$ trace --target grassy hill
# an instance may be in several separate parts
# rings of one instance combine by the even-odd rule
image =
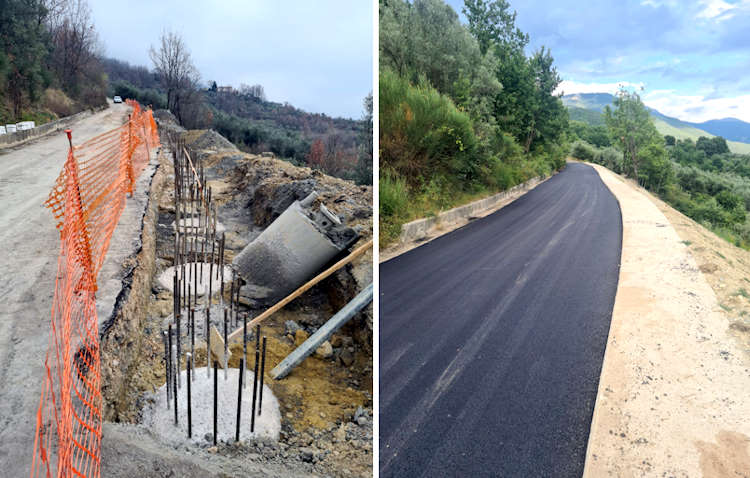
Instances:
[[[703,123],[691,123],[667,116],[652,108],[649,108],[652,118],[657,129],[662,135],[671,135],[679,139],[691,139],[695,142],[700,136],[711,137],[719,135],[725,138],[732,152],[740,154],[750,154],[750,144],[735,139],[750,138],[750,124],[732,118],[720,120],[713,120]],[[570,119],[581,121],[594,125],[603,125],[602,113],[605,106],[612,104],[614,96],[607,93],[583,93],[579,94],[563,95],[562,100],[569,112]],[[717,134],[713,134],[703,127],[712,129]]]

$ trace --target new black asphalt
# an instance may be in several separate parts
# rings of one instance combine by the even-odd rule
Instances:
[[[558,174],[499,211],[380,265],[380,477],[496,476],[513,477],[581,477],[586,447],[618,280],[622,232],[619,204],[591,167],[573,162]]]

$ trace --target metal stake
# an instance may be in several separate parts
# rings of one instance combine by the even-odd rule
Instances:
[[[225,347],[224,354],[224,360],[225,380],[227,380],[228,356],[228,339],[227,335],[228,324],[227,309],[223,309],[224,315],[224,349]]]

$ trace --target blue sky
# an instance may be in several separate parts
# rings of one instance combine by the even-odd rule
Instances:
[[[645,89],[642,95],[645,102],[665,114],[689,121],[701,122],[710,119],[734,117],[750,122],[750,0],[510,0],[512,8],[518,12],[517,25],[531,36],[531,50],[543,45],[551,48],[558,70],[565,81],[561,87],[565,93],[588,92],[615,92],[619,84]],[[462,0],[448,0],[459,13],[463,4]]]
[[[219,85],[262,84],[270,100],[289,103],[304,110],[336,116],[360,118],[363,112],[362,101],[372,90],[373,10],[371,1],[332,0],[318,1],[301,0],[269,1],[265,0],[179,1],[172,0],[156,2],[143,0],[131,0],[125,3],[106,0],[89,0],[98,32],[107,55],[130,63],[151,66],[148,51],[150,45],[157,43],[161,32],[168,28],[181,33],[190,47],[194,61],[204,81],[215,80]]]

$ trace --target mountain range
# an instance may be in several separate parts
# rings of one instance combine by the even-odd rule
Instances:
[[[657,130],[664,135],[672,135],[679,139],[696,139],[701,136],[711,137],[716,136],[721,136],[725,138],[732,152],[743,154],[750,154],[750,124],[735,118],[716,119],[700,123],[687,122],[665,115],[653,108],[648,107]],[[613,105],[614,95],[607,93],[580,93],[564,95],[561,100],[568,109],[571,120],[581,121],[595,125],[604,124],[602,113],[606,105]]]

